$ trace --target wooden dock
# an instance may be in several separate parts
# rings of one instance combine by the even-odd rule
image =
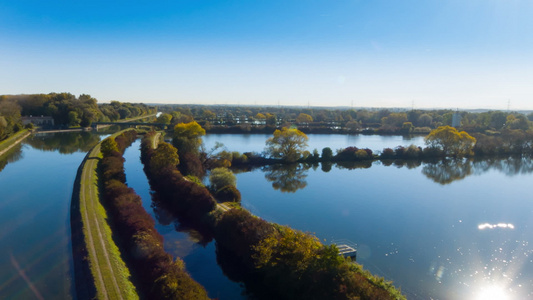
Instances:
[[[354,243],[348,240],[344,239],[340,240],[337,240],[333,241],[333,242],[339,251],[339,255],[343,256],[344,257],[349,257],[354,261],[356,260],[357,254],[357,245]]]
[[[337,245],[337,247],[339,251],[339,255],[341,255],[345,257],[349,257],[355,260],[357,255],[357,250],[353,248],[350,246],[342,244],[343,245]]]

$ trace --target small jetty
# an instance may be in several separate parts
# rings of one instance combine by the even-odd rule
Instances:
[[[343,256],[344,257],[349,257],[354,261],[356,260],[357,254],[357,245],[349,240],[344,239],[342,240],[337,240],[333,242],[335,244],[339,251],[339,255]]]

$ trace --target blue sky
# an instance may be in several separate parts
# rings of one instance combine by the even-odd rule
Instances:
[[[102,102],[113,100],[152,103],[241,104],[335,106],[404,107],[429,108],[433,107],[507,109],[509,101],[511,109],[533,109],[533,0],[412,1],[333,0],[205,1],[0,1],[0,94],[67,92],[77,94],[88,93]]]

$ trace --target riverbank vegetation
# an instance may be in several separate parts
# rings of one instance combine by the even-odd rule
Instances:
[[[116,101],[112,101],[108,104],[98,104],[96,99],[89,95],[83,94],[78,97],[69,93],[51,93],[45,94],[5,95],[0,95],[0,141],[13,134],[19,131],[23,128],[22,116],[50,116],[53,120],[55,124],[46,126],[56,128],[81,127],[88,127],[93,122],[101,121],[106,122],[152,114],[156,112],[155,107],[148,106],[144,104],[124,103]]]
[[[153,150],[155,133],[148,133],[141,144],[142,159],[152,187],[158,196],[159,201],[165,203],[165,207],[171,207],[180,219],[189,218],[189,223],[201,227],[201,231],[211,234],[216,241],[218,261],[226,275],[234,280],[244,282],[247,288],[259,299],[404,299],[401,293],[394,288],[392,284],[363,271],[361,267],[340,256],[336,247],[323,245],[315,236],[265,221],[240,208],[226,210],[220,209],[206,187],[187,179],[176,169],[176,159],[169,159],[167,167],[156,170],[152,167],[152,163],[162,166],[156,157],[164,157],[157,154],[159,147],[166,151],[171,148],[163,143]],[[231,181],[220,185],[231,186]],[[183,164],[183,158],[179,157],[179,162]]]
[[[105,139],[102,143],[101,150],[103,157],[100,167],[104,189],[105,205],[110,213],[110,217],[114,232],[121,245],[128,264],[143,298],[150,299],[208,299],[206,290],[191,278],[185,270],[184,262],[178,258],[174,260],[172,256],[164,251],[163,244],[163,238],[155,228],[155,222],[142,206],[142,201],[135,191],[127,186],[124,170],[124,161],[123,154],[125,150],[136,138],[136,130],[128,130],[117,136]],[[156,156],[154,160],[154,165],[159,166],[155,161],[163,159]],[[178,161],[168,158],[175,163]]]
[[[0,157],[6,149],[10,148],[15,144],[20,142],[24,137],[29,135],[31,131],[27,130],[21,130],[12,135],[4,140],[0,141]]]
[[[426,160],[459,159],[467,157],[477,157],[521,155],[529,157],[533,156],[533,130],[504,130],[502,134],[494,135],[477,134],[471,135],[464,131],[459,131],[451,126],[442,126],[433,130],[425,137],[426,147],[411,145],[406,147],[400,146],[393,148],[385,148],[381,151],[376,152],[370,149],[351,146],[334,151],[329,147],[323,148],[321,152],[315,149],[311,152],[306,149],[306,134],[295,128],[276,130],[279,136],[280,132],[293,133],[285,135],[281,138],[272,137],[267,140],[265,151],[261,153],[249,152],[242,153],[222,151],[207,155],[205,167],[221,166],[243,168],[247,166],[263,166],[277,164],[291,164],[295,162],[305,163],[334,162],[338,164],[349,162],[381,160]]]

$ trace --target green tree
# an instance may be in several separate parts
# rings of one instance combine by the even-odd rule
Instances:
[[[213,191],[217,191],[224,187],[229,186],[235,186],[236,184],[236,178],[234,174],[228,169],[223,167],[219,167],[221,168],[216,168],[212,170],[210,175],[209,178],[211,185],[211,187]]]
[[[81,120],[78,116],[78,113],[75,111],[69,111],[68,114],[68,121],[70,126],[76,126],[80,125]]]
[[[429,135],[425,137],[425,143],[431,148],[442,150],[446,156],[463,156],[472,154],[472,150],[476,142],[476,139],[468,134],[467,132],[463,131],[460,132],[456,129],[450,126],[441,126],[436,129],[432,130]]]
[[[333,152],[331,148],[330,147],[326,147],[322,149],[322,156],[321,154],[322,159],[328,161],[332,159],[333,157]]]
[[[429,114],[425,113],[421,115],[418,118],[417,123],[418,121],[418,126],[423,127],[430,127],[433,121],[433,119]]]
[[[407,134],[411,133],[414,129],[414,127],[412,123],[410,122],[404,122],[402,126],[402,130],[401,128],[402,133]]]
[[[6,138],[7,134],[8,126],[8,124],[5,118],[6,117],[0,116],[0,141]]]
[[[383,128],[384,127],[394,127],[398,128],[402,127],[403,124],[408,121],[407,118],[407,114],[405,113],[392,113],[387,116],[382,118],[381,120]]]
[[[171,114],[163,113],[158,117],[156,122],[159,123],[168,125],[170,124],[172,119],[172,115]]]
[[[287,128],[285,127],[280,130],[275,130],[273,137],[267,139],[266,144],[266,152],[272,157],[277,158],[281,158],[288,162],[294,162],[298,160],[302,155],[306,149],[308,138],[306,134],[295,128]]]

